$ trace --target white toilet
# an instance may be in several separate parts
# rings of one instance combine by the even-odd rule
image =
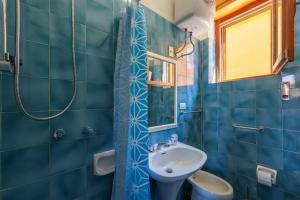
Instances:
[[[200,170],[199,170],[187,179],[192,184],[193,188],[192,193],[192,200],[232,200],[233,196],[233,191],[232,187],[229,183],[222,179],[210,173]]]

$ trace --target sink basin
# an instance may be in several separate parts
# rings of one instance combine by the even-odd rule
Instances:
[[[151,178],[157,181],[158,199],[163,200],[167,199],[170,200],[175,200],[178,192],[184,180],[190,176],[204,165],[207,159],[207,155],[202,151],[191,146],[181,143],[176,144],[178,145],[167,147],[167,148],[149,153],[149,170]]]

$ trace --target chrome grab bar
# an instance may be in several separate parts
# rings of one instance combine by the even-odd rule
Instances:
[[[246,126],[238,124],[233,123],[232,126],[233,128],[244,129],[250,130],[258,132],[260,132],[264,130],[264,127],[263,126],[255,127]]]
[[[198,111],[185,111],[187,112],[181,111],[180,114],[182,115],[183,114],[196,113],[201,113],[203,111],[199,110],[196,110]]]

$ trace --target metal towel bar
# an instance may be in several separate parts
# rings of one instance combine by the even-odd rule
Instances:
[[[181,116],[183,114],[196,113],[201,113],[203,111],[198,110],[200,111],[185,111],[187,112],[182,111],[180,112]]]
[[[232,124],[232,127],[235,128],[243,129],[252,130],[258,132],[260,132],[264,130],[264,127],[263,126],[255,127],[246,126],[238,124]]]

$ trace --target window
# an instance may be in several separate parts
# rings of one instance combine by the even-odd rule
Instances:
[[[258,77],[278,74],[286,63],[293,60],[293,38],[294,12],[291,11],[295,5],[295,0],[235,0],[221,8],[217,8],[217,13],[215,22],[216,44],[216,52],[217,78],[218,82],[222,82],[243,79],[253,77]],[[230,9],[234,11],[229,12]],[[242,8],[240,4],[243,4]]]

